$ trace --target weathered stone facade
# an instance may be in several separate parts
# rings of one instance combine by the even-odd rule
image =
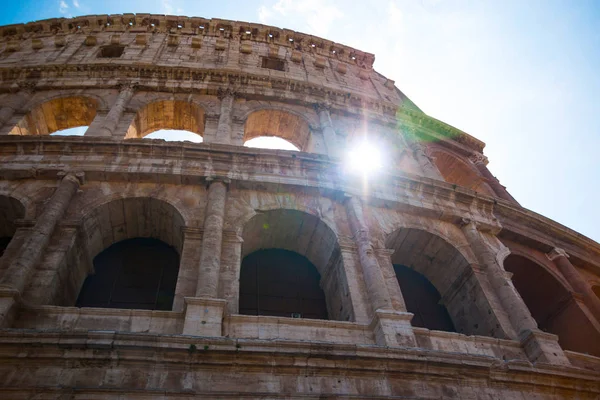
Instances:
[[[600,392],[600,244],[519,205],[487,169],[482,142],[421,112],[392,82],[371,69],[375,56],[326,40],[283,29],[225,20],[134,14],[48,20],[0,28],[0,235],[6,245],[0,260],[0,397],[13,399],[71,399],[296,398],[599,398]],[[178,251],[179,268],[171,311],[75,307],[86,277],[94,273],[94,258],[115,244],[131,238],[156,238]],[[240,314],[240,268],[247,255],[270,247],[295,252],[317,269],[329,320]],[[400,289],[397,266],[408,267],[433,285],[456,333],[415,326],[408,292]],[[386,149],[382,170],[367,178],[349,173],[344,166],[344,153],[364,137]],[[184,129],[203,136],[203,144],[142,139],[157,129]],[[244,148],[244,142],[258,136],[278,136],[296,145],[302,152]],[[89,126],[84,137],[48,136],[55,131],[76,126]]]

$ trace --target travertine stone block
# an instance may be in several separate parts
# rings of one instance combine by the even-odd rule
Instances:
[[[252,42],[246,41],[245,41],[241,43],[240,48],[240,52],[244,54],[251,54],[253,49],[253,47]]]
[[[339,62],[338,62],[336,66],[336,70],[337,72],[342,74],[346,74],[347,70],[347,67],[345,63]]]
[[[61,47],[65,46],[66,42],[66,36],[64,35],[56,35],[54,39],[55,46],[57,47]]]
[[[208,298],[192,297],[185,297],[185,319],[182,333],[185,335],[197,336],[218,337],[222,336],[223,317],[226,304],[226,300]]]
[[[91,36],[87,36],[84,42],[86,46],[95,46],[97,43],[97,37],[95,36],[89,35]]]
[[[43,42],[42,40],[38,38],[34,38],[33,40],[32,38],[32,49],[37,50],[43,48]]]
[[[224,51],[227,47],[227,39],[217,38],[215,44],[215,50],[220,51]]]
[[[314,63],[315,67],[322,69],[326,67],[326,58],[321,56],[316,56],[315,59]]]
[[[200,49],[202,46],[202,37],[193,37],[191,47],[195,49]]]
[[[178,35],[169,35],[168,37],[168,41],[167,43],[169,47],[176,47],[180,44],[179,43],[180,40]]]
[[[147,35],[145,34],[137,34],[135,38],[135,43],[138,45],[146,45],[147,43]]]
[[[302,60],[302,54],[300,51],[294,50],[291,55],[291,60],[296,63],[300,63]]]

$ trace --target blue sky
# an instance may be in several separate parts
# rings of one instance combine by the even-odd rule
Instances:
[[[375,68],[388,77],[426,113],[465,131],[487,143],[485,153],[490,160],[489,168],[523,206],[547,216],[600,242],[600,65],[600,2],[596,1],[428,0],[376,0],[357,2],[342,0],[270,0],[234,2],[161,0],[143,1],[114,1],[66,0],[38,1],[24,0],[17,2],[8,2],[0,15],[1,25],[52,17],[137,12],[213,17],[260,22],[317,35],[376,54]]]

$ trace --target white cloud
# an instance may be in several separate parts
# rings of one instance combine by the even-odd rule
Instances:
[[[258,10],[258,14],[259,20],[263,23],[289,27],[294,24],[302,29],[307,29],[312,33],[322,36],[326,36],[334,22],[344,16],[343,12],[334,4],[326,0],[306,0],[302,1],[290,0],[279,0],[269,7],[263,5]]]
[[[68,4],[63,0],[61,0],[59,3],[59,11],[61,14],[65,14],[68,12],[69,8]]]
[[[73,0],[72,3],[75,8],[79,8],[80,6],[79,1],[77,0]]]
[[[162,7],[164,11],[165,14],[173,14],[174,8],[171,2],[171,0],[163,0],[162,3]]]

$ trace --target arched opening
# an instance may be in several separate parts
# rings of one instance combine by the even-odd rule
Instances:
[[[168,141],[187,141],[195,143],[202,143],[203,141],[202,136],[192,132],[182,130],[178,130],[160,129],[162,130],[155,131],[145,136],[145,139],[158,139]]]
[[[63,97],[50,100],[39,105],[32,109],[9,133],[13,135],[47,135],[72,128],[83,127],[89,126],[95,118],[98,107],[98,102],[94,99],[86,97],[76,96],[71,97]]]
[[[25,208],[21,202],[12,197],[4,196],[0,196],[0,258],[4,254],[16,231],[15,221],[18,219],[24,218],[25,214]]]
[[[477,278],[473,275],[468,261],[459,250],[441,237],[420,229],[402,228],[391,233],[386,240],[386,247],[395,250],[391,258],[404,296],[408,311],[414,313],[413,325],[434,329],[453,331],[470,335],[478,335],[504,337],[490,318],[491,311]],[[425,314],[424,317],[418,318],[418,314]],[[449,322],[446,315],[450,318]]]
[[[240,287],[239,308],[242,313],[253,313],[261,315],[277,315],[290,317],[315,318],[349,321],[355,318],[349,295],[348,286],[338,242],[335,232],[320,219],[310,214],[293,210],[273,210],[258,213],[245,224],[243,234],[242,261],[240,275]],[[262,299],[265,295],[262,305],[256,303]],[[265,301],[271,302],[267,307]]]
[[[259,110],[250,114],[245,123],[244,136],[244,143],[247,144],[250,140],[261,137],[277,137],[290,143],[300,150],[305,150],[310,137],[310,129],[308,123],[302,118],[294,114],[279,110]]]
[[[201,136],[204,134],[205,121],[205,114],[203,108],[191,102],[175,100],[165,100],[150,103],[138,111],[124,138],[142,138],[158,130],[173,130],[186,131]]]
[[[294,145],[286,140],[276,137],[268,137],[262,136],[251,139],[244,143],[244,146],[252,148],[259,148],[272,149],[294,151],[299,151],[299,149]]]
[[[457,157],[445,152],[436,152],[433,156],[435,164],[446,182],[455,184],[475,191],[487,195],[495,195],[476,170],[461,160]]]
[[[95,257],[93,262],[95,273],[87,277],[79,294],[76,306],[81,307],[90,307],[157,310],[171,310],[173,302],[179,266],[179,255],[174,248],[159,240],[150,238],[137,238],[121,241],[112,245]]]
[[[513,283],[539,327],[542,330],[558,335],[560,344],[565,349],[600,356],[600,335],[566,287],[543,267],[528,258],[519,255],[511,254],[504,261],[505,270],[513,274],[512,279]]]
[[[400,265],[394,265],[394,269],[408,312],[413,313],[414,316],[411,322],[413,326],[436,330],[452,332],[456,331],[447,310],[444,305],[440,304],[441,298],[440,294],[427,278],[413,269]]]
[[[68,128],[66,129],[57,131],[52,133],[51,136],[84,136],[84,135],[88,128],[88,126],[84,126],[82,127]]]
[[[150,197],[135,197],[113,200],[96,207],[83,216],[82,227],[82,245],[73,248],[67,270],[68,278],[60,282],[64,286],[56,289],[56,298],[53,304],[84,304],[80,292],[89,274],[91,280],[103,279],[111,270],[103,267],[108,261],[116,263],[115,259],[119,260],[125,271],[137,271],[145,265],[149,265],[153,262],[144,255],[144,251],[157,260],[169,260],[178,259],[182,251],[184,219],[175,207],[166,201]],[[178,267],[174,270],[171,266],[167,272],[174,275],[176,280]],[[136,302],[140,304],[149,304],[145,298]],[[172,275],[167,275],[164,282],[170,282]],[[157,306],[164,307],[165,301],[160,301]],[[104,272],[95,269],[99,266],[105,269]],[[140,265],[137,259],[145,261]],[[101,278],[92,278],[97,274]],[[158,271],[157,266],[152,271]]]
[[[240,314],[253,315],[263,315],[287,317],[319,319],[328,319],[325,296],[319,284],[321,278],[315,266],[306,258],[292,251],[277,249],[265,249],[253,252],[244,258],[241,269],[240,282]]]

